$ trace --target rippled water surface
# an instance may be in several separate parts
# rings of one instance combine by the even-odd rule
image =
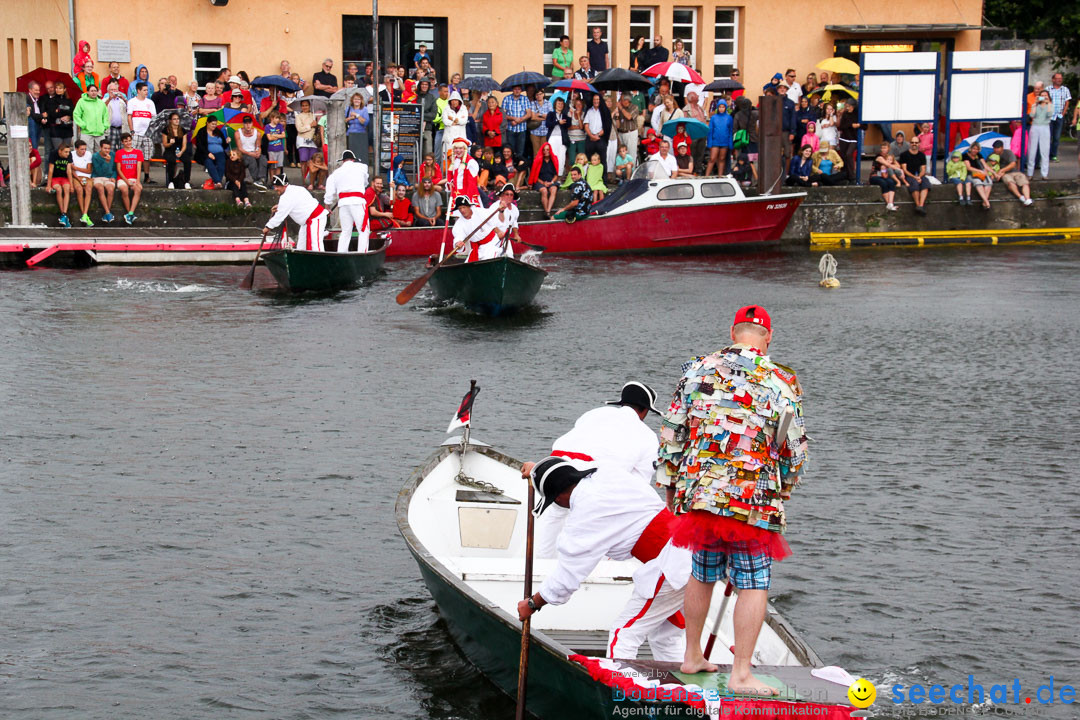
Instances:
[[[684,358],[720,347],[735,307],[756,301],[775,318],[774,358],[797,369],[805,390],[812,459],[806,482],[788,507],[793,555],[774,572],[773,601],[825,660],[871,678],[882,692],[894,682],[1004,682],[1080,684],[1077,431],[1080,426],[1080,246],[841,253],[838,291],[817,289],[816,256],[808,253],[552,261],[537,311],[495,323],[421,302],[401,309],[393,296],[422,270],[418,261],[390,262],[387,275],[370,287],[326,297],[296,299],[238,290],[244,267],[156,267],[0,272],[0,718],[509,717],[513,706],[466,664],[449,639],[396,528],[392,504],[406,476],[436,445],[471,377],[483,387],[474,412],[475,435],[520,458],[537,457],[582,412],[610,397],[631,376],[669,393]]]

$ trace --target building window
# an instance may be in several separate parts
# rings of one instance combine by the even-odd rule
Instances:
[[[684,46],[684,50],[689,53],[692,65],[698,67],[697,56],[696,34],[697,28],[697,8],[677,7],[673,9],[672,22],[673,37],[672,46],[675,40],[681,40]]]
[[[644,49],[651,48],[655,36],[654,31],[655,25],[653,8],[632,7],[630,11],[630,20],[629,25],[630,39],[632,50],[635,45],[637,37],[645,37],[645,42]]]
[[[229,66],[228,57],[228,45],[193,45],[193,77],[200,87],[205,87],[206,83],[216,81],[221,69]]]
[[[714,78],[727,77],[731,71],[738,63],[738,33],[739,11],[734,8],[717,8],[715,12],[715,31],[713,69]]]
[[[595,27],[600,27],[602,32],[602,41],[608,43],[609,51],[612,45],[611,35],[612,37],[611,26],[612,11],[610,7],[605,7],[589,6],[587,13],[588,22],[587,25],[587,41],[592,39],[592,29]]]
[[[545,6],[543,15],[544,33],[544,54],[543,58],[544,68],[544,74],[550,77],[553,69],[552,52],[559,46],[561,36],[565,35],[569,36],[569,6]]]

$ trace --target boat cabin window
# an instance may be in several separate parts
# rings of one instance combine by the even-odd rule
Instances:
[[[688,200],[694,198],[694,187],[690,184],[675,184],[660,189],[657,194],[657,198],[662,201]]]
[[[731,197],[735,196],[735,189],[730,183],[724,182],[706,182],[701,185],[701,195],[706,198]]]

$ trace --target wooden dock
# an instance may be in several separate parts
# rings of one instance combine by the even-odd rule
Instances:
[[[69,263],[74,261],[125,264],[216,264],[251,263],[259,246],[260,235],[250,230],[234,228],[200,228],[187,231],[161,228],[148,229],[112,227],[77,228],[58,230],[54,228],[18,227],[0,228],[0,262],[9,266],[18,265],[34,267],[51,259]]]

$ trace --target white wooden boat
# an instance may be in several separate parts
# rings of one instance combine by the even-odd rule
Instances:
[[[566,605],[548,607],[533,616],[528,689],[528,710],[540,718],[612,718],[614,710],[642,704],[669,716],[728,708],[811,703],[819,707],[814,717],[846,718],[854,708],[847,703],[846,686],[814,677],[810,671],[823,663],[771,605],[753,657],[756,673],[785,689],[777,700],[735,698],[693,690],[694,686],[721,688],[732,660],[732,602],[728,603],[711,659],[722,666],[719,675],[680,676],[677,665],[653,661],[645,644],[638,659],[603,661],[609,627],[633,590],[631,576],[640,563],[633,559],[626,561],[603,560]],[[396,510],[398,524],[455,642],[469,659],[504,692],[515,696],[521,631],[515,608],[523,593],[528,483],[520,477],[521,463],[484,444],[472,440],[463,453],[460,439],[448,440],[416,470],[399,493]],[[534,587],[540,586],[556,560],[539,558],[534,561]],[[723,591],[717,591],[705,626],[707,635],[721,606]]]

